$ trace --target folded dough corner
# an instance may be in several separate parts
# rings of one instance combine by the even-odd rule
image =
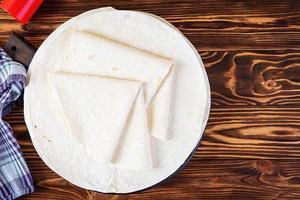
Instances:
[[[121,168],[136,169],[145,169],[153,167],[153,157],[150,142],[152,136],[162,140],[171,138],[168,132],[171,99],[175,70],[175,66],[173,60],[156,55],[99,35],[82,31],[74,30],[70,36],[67,47],[65,65],[61,67],[59,72],[50,73],[48,78],[53,91],[53,96],[58,104],[59,112],[63,113],[65,126],[69,133],[79,144],[83,145],[89,155],[103,162],[110,162]]]

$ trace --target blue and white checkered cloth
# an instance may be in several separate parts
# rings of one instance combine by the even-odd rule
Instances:
[[[0,48],[0,110],[1,114],[0,123],[0,199],[6,200],[10,200],[26,194],[30,193],[34,191],[33,181],[28,168],[26,164],[19,146],[16,140],[13,135],[12,130],[9,124],[1,119],[10,112],[12,104],[16,101],[21,94],[25,85],[26,73],[24,66],[19,63],[15,62]]]

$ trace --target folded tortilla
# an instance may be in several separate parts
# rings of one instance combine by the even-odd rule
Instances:
[[[161,87],[155,98],[150,105],[148,109],[148,120],[151,121],[151,129],[150,131],[153,136],[159,138],[164,139],[168,139],[171,137],[168,130],[169,128],[170,115],[171,101],[174,82],[175,75],[175,69],[173,66]]]
[[[107,162],[111,161],[120,138],[125,128],[128,116],[141,86],[139,82],[121,80],[74,74],[58,73],[50,73],[48,77],[53,87],[58,103],[63,115],[70,134],[74,137],[76,141],[84,146],[89,155]]]
[[[174,73],[170,73],[174,68],[174,64],[172,60],[144,51],[96,34],[76,30],[72,32],[68,45],[66,64],[62,70],[69,72],[84,73],[139,81],[144,82],[145,94],[145,99],[148,111],[152,113],[149,119],[149,127],[152,135],[161,139],[167,139],[168,135],[168,125],[172,85],[172,81],[165,81],[168,80],[173,80]]]
[[[129,169],[152,169],[153,167],[152,151],[150,143],[150,136],[148,128],[147,117],[145,110],[147,109],[145,104],[143,87],[141,87],[137,96],[134,106],[130,115],[128,119],[129,120],[126,128],[126,132],[121,139],[116,152],[116,156],[114,162],[117,166],[122,168]]]

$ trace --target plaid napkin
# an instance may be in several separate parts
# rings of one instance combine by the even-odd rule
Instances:
[[[30,193],[34,191],[33,182],[28,168],[23,157],[19,146],[16,140],[13,136],[12,130],[8,123],[2,119],[11,109],[13,104],[18,98],[21,94],[25,83],[26,75],[26,71],[23,65],[13,61],[3,50],[4,49],[0,48],[0,110],[1,114],[0,123],[0,199],[7,200],[14,199],[25,194]]]

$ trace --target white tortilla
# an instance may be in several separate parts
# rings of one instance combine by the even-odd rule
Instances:
[[[121,135],[126,128],[125,125],[130,111],[132,107],[140,87],[141,87],[141,83],[136,82],[104,78],[76,74],[50,73],[49,78],[61,111],[64,117],[68,131],[75,139],[80,144],[84,146],[89,155],[93,156],[98,159],[102,159],[106,162],[110,162],[114,153]]]
[[[133,108],[132,113],[129,119],[128,126],[125,133],[123,137],[120,141],[119,147],[116,154],[117,156],[114,162],[118,167],[130,169],[150,169],[155,166],[153,166],[150,142],[150,136],[148,128],[147,116],[145,110],[146,112],[146,107],[143,92],[144,94],[143,87],[141,87],[136,99],[135,104]]]
[[[170,70],[173,64],[172,60],[154,55],[149,52],[144,51],[113,40],[100,35],[97,35],[93,33],[89,33],[82,31],[74,30],[70,36],[70,40],[67,46],[66,65],[62,66],[63,70],[81,73],[95,74],[103,76],[106,76],[131,80],[143,81],[145,86],[145,96],[147,104],[149,104],[160,86]]]
[[[92,33],[87,33],[83,31],[74,30],[70,35],[70,39],[67,45],[66,58],[66,63],[60,69],[69,72],[84,73],[140,81],[144,83],[146,104],[150,105],[152,113],[151,118],[151,134],[160,139],[167,139],[170,105],[171,100],[172,82],[174,74],[169,72],[175,67],[172,60],[155,55],[150,52],[137,49],[124,43],[118,42],[103,36]]]
[[[65,120],[67,131],[79,144],[83,145],[88,155],[107,163],[111,162],[120,167],[131,169],[139,169],[152,168],[152,161],[149,134],[145,112],[146,111],[142,83],[138,82],[77,74],[52,73],[48,76],[54,92],[54,97],[58,104],[58,108]]]
[[[208,116],[210,104],[210,97],[209,86],[204,68],[200,58],[195,49],[176,29],[155,18],[142,13],[138,13],[130,11],[112,11],[108,9],[97,9],[83,14],[67,22],[61,26],[45,41],[36,54],[29,69],[29,84],[25,90],[25,118],[34,146],[41,157],[50,168],[63,177],[74,184],[84,188],[104,192],[127,193],[147,188],[167,178],[183,165],[190,154],[197,145],[202,135]],[[87,31],[111,37],[118,41],[123,42],[131,46],[170,58],[176,62],[176,73],[174,91],[172,98],[170,125],[170,132],[172,136],[171,140],[164,141],[151,138],[152,151],[156,156],[156,167],[146,170],[131,170],[119,168],[113,165],[104,165],[87,156],[83,148],[78,146],[63,133],[63,125],[56,113],[48,93],[44,88],[48,85],[44,82],[47,73],[56,70],[67,61],[60,53],[66,46],[66,38],[73,29]]]
[[[158,138],[161,139],[172,139],[168,129],[169,129],[170,113],[171,115],[170,110],[171,106],[174,81],[175,73],[175,69],[176,68],[172,67],[169,72],[169,73],[163,83],[159,89],[159,92],[156,94],[155,99],[150,105],[149,109],[148,110],[148,119],[151,123],[151,127],[150,131],[153,136]]]

